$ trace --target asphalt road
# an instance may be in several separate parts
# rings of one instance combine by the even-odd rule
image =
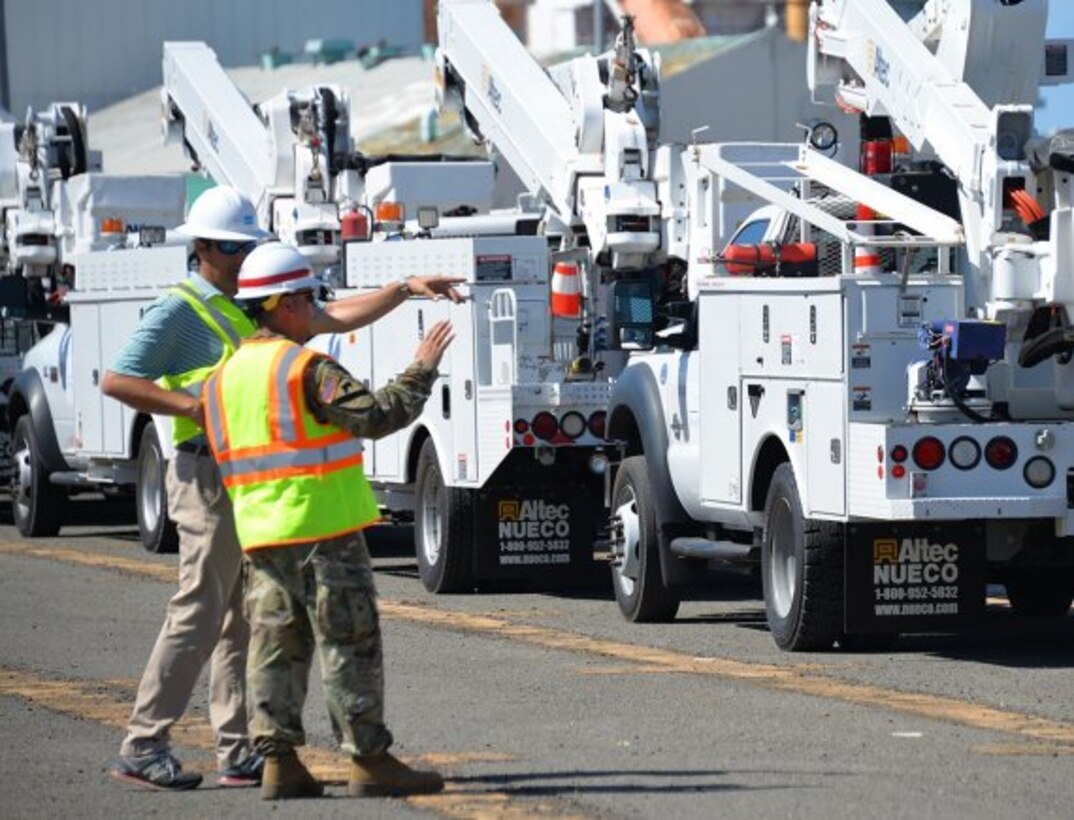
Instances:
[[[0,526],[0,811],[5,818],[166,816],[353,816],[704,818],[723,817],[884,818],[1071,818],[1074,808],[1074,615],[1049,623],[1018,619],[999,601],[992,602],[983,629],[973,635],[904,637],[890,653],[788,655],[773,646],[751,580],[730,574],[713,575],[711,593],[686,602],[674,624],[643,626],[623,623],[612,600],[600,591],[572,595],[527,593],[431,596],[419,584],[406,530],[373,534],[384,629],[389,722],[402,758],[442,770],[449,782],[443,795],[415,799],[350,801],[343,796],[344,759],[334,750],[318,681],[313,682],[306,715],[311,744],[303,755],[331,784],[325,799],[265,805],[254,790],[220,790],[208,779],[198,791],[176,794],[149,792],[111,781],[103,773],[121,738],[133,693],[174,584],[175,557],[144,554],[124,505],[87,499],[78,502],[80,522],[52,540],[24,541],[11,526]],[[186,767],[212,774],[213,761],[203,682],[174,740]]]

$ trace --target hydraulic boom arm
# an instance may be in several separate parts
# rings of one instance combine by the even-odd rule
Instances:
[[[1033,111],[1039,84],[1070,80],[1063,56],[1068,43],[1045,41],[1048,0],[928,0],[906,21],[887,0],[820,0],[812,5],[808,81],[815,94],[829,89],[842,107],[868,114],[888,116],[918,151],[931,149],[956,180],[966,245],[965,290],[968,315],[1004,321],[1008,328],[1007,372],[1013,374],[1009,387],[996,387],[1003,403],[1018,404],[1019,367],[1032,367],[1056,353],[1055,395],[1059,408],[1074,409],[1074,371],[1065,359],[1074,351],[1074,336],[1065,317],[1074,314],[1074,223],[1069,168],[1074,166],[1074,151],[1060,141],[1041,148],[1034,132]],[[1039,403],[1030,413],[1042,413]]]
[[[347,97],[335,86],[315,86],[300,92],[283,92],[254,108],[226,75],[212,50],[203,42],[169,42],[164,44],[162,101],[166,137],[180,137],[190,156],[218,182],[229,184],[251,197],[257,208],[261,224],[297,246],[316,266],[338,262],[339,202],[351,192],[335,189],[355,182],[356,175],[336,172],[345,167],[351,151]]]
[[[494,146],[504,156],[529,190],[541,196],[563,222],[584,228],[593,255],[604,264],[617,268],[640,267],[660,245],[659,206],[651,173],[652,145],[658,126],[657,96],[659,61],[634,47],[632,22],[628,18],[614,50],[604,55],[581,57],[546,73],[523,47],[489,0],[442,0],[439,11],[438,89],[442,103],[458,105],[470,130]]]

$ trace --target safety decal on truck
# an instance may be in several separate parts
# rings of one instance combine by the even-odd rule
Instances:
[[[512,256],[508,254],[488,254],[475,256],[475,276],[477,281],[512,280]]]
[[[872,408],[872,399],[871,386],[854,386],[851,388],[852,398],[852,409],[855,411],[870,411]]]
[[[846,556],[846,630],[851,633],[952,631],[964,628],[984,611],[985,585],[984,533],[979,523],[960,522],[944,525],[901,523],[848,526]]]
[[[852,369],[871,369],[871,346],[868,344],[852,344],[851,349],[850,365]]]

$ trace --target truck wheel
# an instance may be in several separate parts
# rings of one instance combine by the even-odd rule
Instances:
[[[612,512],[622,532],[621,536],[613,541],[613,549],[616,553],[612,567],[613,585],[617,603],[623,616],[630,622],[661,622],[673,620],[679,608],[680,600],[678,594],[665,586],[661,572],[656,520],[651,488],[644,456],[632,456],[624,460],[617,473],[613,489]]]
[[[1029,617],[1054,618],[1065,616],[1069,610],[1074,596],[1074,573],[1068,570],[1058,570],[1050,568],[1019,568],[1006,571],[1003,580],[1011,607],[1017,614]]]
[[[838,524],[806,520],[803,516],[793,470],[789,464],[781,464],[775,471],[766,499],[762,553],[762,575],[767,619],[774,641],[783,651],[828,650],[842,633],[842,529]]]
[[[167,515],[167,503],[164,477],[166,463],[154,423],[150,422],[143,428],[138,449],[138,472],[135,490],[135,502],[141,543],[148,552],[159,554],[178,552],[178,533],[175,525]]]
[[[12,489],[12,506],[14,522],[19,532],[25,537],[44,537],[56,535],[61,528],[68,500],[65,488],[49,483],[48,473],[40,457],[40,451],[31,417],[26,413],[17,420],[13,438],[13,445],[15,472]]]
[[[430,439],[425,441],[419,455],[416,477],[416,502],[414,534],[419,576],[425,588],[432,593],[442,593],[466,591],[472,588],[473,538],[473,509],[470,491],[446,487],[440,470],[434,442]]]

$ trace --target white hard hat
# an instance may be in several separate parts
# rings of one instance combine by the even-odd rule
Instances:
[[[257,302],[278,294],[285,294],[308,290],[318,290],[322,285],[322,281],[312,274],[308,261],[294,246],[276,241],[260,245],[247,256],[241,266],[238,279],[238,291],[235,296],[236,301]]]
[[[256,210],[250,199],[229,186],[221,185],[209,189],[200,195],[190,208],[186,222],[176,230],[180,233],[193,238],[240,241],[261,239],[269,234],[258,227]]]

